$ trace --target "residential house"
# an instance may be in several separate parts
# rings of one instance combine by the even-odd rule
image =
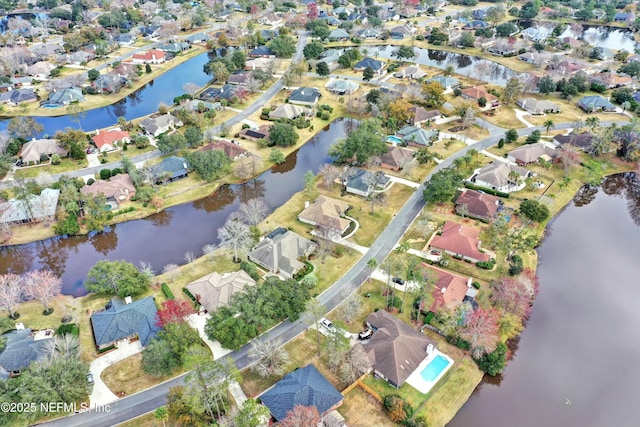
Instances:
[[[123,34],[118,34],[113,38],[115,42],[117,42],[120,46],[129,47],[127,46],[132,46],[137,40],[137,36],[129,33],[121,33]]]
[[[426,76],[426,72],[425,72],[417,65],[410,65],[394,73],[393,76],[400,79],[412,79],[417,80]]]
[[[272,110],[269,114],[269,118],[273,120],[283,119],[292,120],[301,116],[313,117],[313,110],[308,108],[303,107],[292,104],[283,104]]]
[[[464,189],[460,194],[455,201],[455,212],[460,215],[477,219],[485,222],[489,222],[493,220],[500,209],[501,203],[500,198],[486,193],[468,189]]]
[[[90,84],[94,89],[100,93],[116,93],[126,84],[127,80],[116,73],[109,73],[107,74],[101,74]]]
[[[448,271],[424,263],[420,266],[428,273],[430,278],[436,279],[432,290],[433,302],[428,310],[436,313],[444,308],[454,309],[462,303],[467,295],[474,297],[478,293],[472,286],[472,281],[471,277],[464,277],[455,273]]]
[[[26,70],[26,74],[40,80],[48,79],[50,72],[56,67],[52,63],[45,61],[40,61],[28,66]]]
[[[605,99],[600,96],[585,96],[578,101],[578,106],[584,111],[588,113],[597,112],[615,112],[616,108],[612,103]]]
[[[615,14],[614,21],[616,22],[620,22],[631,23],[635,20],[635,16],[633,13],[629,12],[619,12]]]
[[[155,64],[164,63],[166,56],[166,52],[156,49],[152,49],[145,52],[137,53],[132,56],[132,62],[136,64]]]
[[[399,171],[403,169],[407,164],[411,162],[415,154],[414,151],[399,147],[391,147],[387,152],[380,157],[380,167],[388,169],[395,171]]]
[[[345,217],[345,213],[349,208],[348,203],[343,201],[331,198],[320,194],[312,204],[305,202],[305,209],[298,214],[298,219],[304,223],[322,227],[326,227],[337,232],[340,236],[349,228],[351,221]]]
[[[306,258],[316,249],[316,245],[309,240],[289,230],[282,228],[278,228],[263,238],[253,250],[249,253],[248,258],[252,261],[271,272],[291,279],[296,273],[304,267],[304,263],[299,260],[302,258]]]
[[[160,25],[146,25],[148,26],[139,27],[140,31],[140,32],[145,38],[152,39],[158,37],[161,27]]]
[[[102,180],[96,180],[93,184],[83,186],[79,191],[84,195],[90,195],[94,197],[100,194],[104,195],[107,200],[113,201],[120,203],[131,200],[136,195],[136,189],[129,175],[125,173],[112,176],[108,181]]]
[[[498,102],[498,98],[494,95],[488,92],[485,86],[480,85],[464,89],[463,89],[461,94],[462,98],[470,100],[478,101],[482,98],[486,99],[487,105],[497,106]]]
[[[480,8],[482,9],[477,9],[473,10],[472,14],[472,18],[478,20],[485,20],[487,17],[488,12],[486,8]]]
[[[344,29],[338,28],[330,32],[329,39],[331,41],[345,41],[350,39],[350,35]]]
[[[222,105],[218,102],[213,102],[203,101],[199,99],[195,99],[193,100],[187,100],[180,103],[181,107],[191,112],[196,111],[200,112],[203,108],[204,111],[215,110],[217,111],[222,110]]]
[[[402,140],[404,144],[420,147],[427,147],[433,144],[439,137],[439,131],[431,129],[424,129],[414,126],[406,125],[396,132],[396,135]]]
[[[306,87],[302,87],[293,91],[287,100],[291,103],[312,106],[316,105],[320,97],[322,96],[319,90],[315,88]]]
[[[331,78],[325,86],[326,89],[330,92],[337,95],[350,95],[359,89],[360,85],[352,81],[341,79],[335,79]]]
[[[522,37],[533,42],[540,42],[548,38],[551,34],[551,29],[546,27],[530,27],[521,31]]]
[[[381,35],[379,31],[375,29],[371,28],[367,28],[360,30],[357,34],[359,38],[364,39],[378,39]]]
[[[152,135],[156,137],[164,133],[179,127],[183,126],[183,122],[168,112],[167,113],[156,117],[150,117],[143,120],[139,123],[140,127],[145,130],[145,132]]]
[[[154,175],[156,181],[173,181],[188,176],[188,165],[185,158],[176,156],[171,156],[164,159],[158,164],[153,167]]]
[[[265,46],[257,46],[257,47],[250,51],[248,56],[252,58],[275,58],[276,56],[271,50],[269,47]]]
[[[516,162],[517,164],[522,166],[538,162],[540,159],[551,163],[558,154],[553,145],[545,142],[538,142],[533,144],[526,144],[508,152],[507,159],[512,162]]]
[[[24,164],[39,163],[46,157],[46,161],[48,162],[52,155],[56,154],[61,157],[65,157],[68,155],[68,151],[61,147],[57,139],[38,139],[34,138],[22,146],[20,154],[20,158]]]
[[[269,69],[273,65],[275,60],[270,58],[258,57],[259,58],[251,59],[247,60],[245,64],[245,70],[258,70],[265,71]]]
[[[538,100],[534,98],[520,98],[516,103],[518,106],[532,115],[543,115],[547,113],[558,113],[561,111],[559,106],[551,101],[547,100]]]
[[[473,21],[467,23],[464,25],[464,29],[473,30],[485,28],[489,28],[490,26],[487,22],[480,20],[471,20]]]
[[[321,57],[321,61],[326,63],[330,71],[332,71],[341,67],[338,61],[341,55],[341,51],[337,49],[327,49],[322,53]]]
[[[145,348],[161,329],[156,323],[157,308],[153,297],[148,297],[135,301],[131,301],[131,297],[127,297],[124,302],[115,298],[110,300],[103,310],[94,312],[90,318],[95,343],[99,350],[118,345],[122,341],[130,341],[137,338]]]
[[[427,80],[427,82],[434,82],[438,83],[446,90],[451,90],[457,87],[461,84],[459,80],[453,77],[441,75],[433,77]]]
[[[338,26],[342,24],[342,22],[337,18],[333,16],[327,16],[326,18],[321,18],[325,20],[329,26]]]
[[[346,192],[362,196],[363,197],[369,197],[374,192],[385,187],[389,183],[389,178],[382,172],[373,172],[358,168],[353,168],[348,171],[343,183]]]
[[[63,54],[58,57],[60,62],[64,61],[68,64],[81,65],[87,63],[95,58],[95,53],[91,52],[83,51],[74,52],[67,54]]]
[[[588,151],[591,147],[593,138],[593,134],[587,131],[578,134],[572,133],[565,135],[561,134],[557,135],[553,138],[553,142],[563,148],[567,145],[574,147],[583,151]]]
[[[260,400],[270,411],[273,418],[278,421],[282,421],[296,406],[314,407],[322,417],[334,410],[342,404],[344,398],[326,378],[312,365],[308,365],[295,370],[286,375],[272,387],[260,396]]]
[[[96,135],[92,136],[92,140],[100,152],[110,151],[115,149],[119,145],[129,144],[131,140],[130,136],[128,132],[119,130],[114,130],[104,131],[101,133],[98,129]]]
[[[9,224],[20,224],[54,220],[60,193],[59,189],[44,188],[40,195],[30,195],[27,200],[10,199],[9,201],[0,203],[0,223]]]
[[[345,14],[348,16],[352,15],[354,12],[354,10],[353,9],[348,7],[341,6],[334,9],[333,9],[332,13],[334,16],[338,16],[344,13]]]
[[[250,87],[253,79],[253,71],[237,70],[230,74],[227,80],[227,84],[239,86],[246,87]]]
[[[173,42],[161,44],[157,46],[157,50],[164,51],[162,52],[169,53],[174,54],[174,55],[187,50],[191,48],[190,44],[186,42]],[[166,60],[170,58],[165,57]]]
[[[228,306],[231,300],[232,295],[239,292],[243,292],[246,286],[255,286],[256,281],[252,278],[243,270],[220,274],[217,272],[213,272],[186,285],[186,288],[196,300],[207,312],[212,313],[224,306]]]
[[[6,380],[14,376],[18,375],[32,363],[50,356],[52,349],[52,340],[54,337],[54,331],[50,329],[39,331],[34,331],[29,328],[18,328],[4,334],[4,347],[0,352],[0,380]]]
[[[47,43],[33,46],[28,49],[33,55],[42,60],[53,58],[57,54],[63,53],[66,51],[62,45],[55,43]]]
[[[219,150],[223,152],[227,157],[233,161],[235,161],[241,158],[248,156],[249,152],[241,147],[240,147],[238,143],[234,143],[230,141],[224,140],[219,140],[219,141],[208,144],[201,148],[200,151]]]
[[[252,141],[256,141],[262,139],[269,140],[270,130],[270,125],[262,125],[255,129],[247,128],[243,129],[239,132],[240,138],[247,139]]]
[[[0,93],[0,104],[7,104],[11,106],[17,106],[21,104],[31,103],[39,100],[35,92],[31,89],[20,89],[9,90],[6,92]]]
[[[443,117],[442,113],[438,110],[427,110],[421,106],[412,106],[409,110],[412,116],[410,117],[409,122],[410,125],[419,127],[425,124],[441,118]]]
[[[435,343],[425,335],[385,310],[379,310],[368,315],[365,321],[368,326],[374,331],[373,335],[365,345],[361,344],[369,359],[373,367],[374,374],[387,382],[393,387],[398,388],[404,384],[407,379],[418,367],[423,360],[428,356],[427,349],[435,347]]]
[[[520,190],[523,185],[523,181],[529,176],[529,171],[521,167],[505,162],[496,160],[480,169],[475,172],[471,179],[476,185],[482,186],[505,192],[510,192]]]
[[[274,39],[279,36],[279,31],[275,30],[260,30],[259,32],[258,30],[259,37],[263,40],[268,42]]]
[[[604,72],[590,75],[589,80],[593,83],[604,85],[607,89],[611,89],[626,86],[631,86],[634,82],[632,77],[624,74],[620,74],[608,71]]]
[[[428,244],[428,248],[443,251],[455,257],[461,257],[476,262],[481,261],[486,262],[490,260],[490,255],[481,251],[481,242],[479,239],[480,230],[469,226],[459,224],[448,220],[443,226],[440,234],[435,235]]]
[[[415,31],[410,25],[406,24],[402,24],[394,27],[389,31],[390,37],[393,39],[402,39],[406,37],[412,38]]]
[[[44,102],[49,105],[56,105],[60,106],[83,101],[85,99],[80,88],[70,87],[72,88],[68,88],[62,89],[49,93],[47,101]]]
[[[237,86],[229,84],[224,84],[221,88],[214,87],[210,87],[201,92],[199,96],[199,99],[210,101],[217,101],[223,99],[230,101],[236,96]]]
[[[185,41],[191,44],[198,43],[204,43],[212,39],[211,38],[207,33],[201,32],[200,33],[192,34],[185,38]]]
[[[258,23],[274,27],[277,27],[283,24],[283,20],[282,17],[274,13],[266,13],[266,14],[259,18],[258,19]]]
[[[354,67],[354,71],[363,71],[368,67],[372,69],[376,75],[381,76],[384,72],[385,63],[381,61],[367,57],[356,63]]]

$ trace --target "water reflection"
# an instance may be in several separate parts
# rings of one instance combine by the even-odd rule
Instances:
[[[576,207],[580,207],[585,206],[592,202],[595,198],[598,192],[598,187],[587,184],[578,190],[573,200]]]
[[[159,228],[168,226],[173,218],[174,212],[169,210],[165,210],[148,217],[149,220],[154,226]]]
[[[252,199],[263,199],[265,195],[266,190],[265,185],[265,180],[261,179],[254,179],[239,185],[234,185],[234,191],[236,195],[239,199],[241,203],[245,203]]]
[[[227,184],[221,186],[213,193],[203,198],[193,202],[193,206],[197,209],[201,209],[209,213],[218,211],[233,203],[235,199],[235,195],[231,186]]]
[[[115,230],[116,230],[117,225],[114,225],[103,232],[97,233],[89,238],[89,241],[96,251],[106,256],[116,248],[118,244],[118,235]]]
[[[284,163],[280,164],[276,164],[272,166],[271,171],[274,173],[286,173],[294,169],[296,165],[297,161],[297,151],[290,155]]]

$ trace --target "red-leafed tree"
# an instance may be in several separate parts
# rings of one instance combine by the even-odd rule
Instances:
[[[316,427],[320,419],[320,414],[315,406],[308,406],[296,405],[292,410],[288,412],[286,417],[280,421],[280,427]]]
[[[252,17],[252,19],[256,19],[255,18],[259,10],[259,6],[255,3],[250,6],[250,13]]]
[[[495,305],[506,312],[514,314],[524,320],[528,318],[530,314],[532,305],[538,290],[538,280],[534,273],[531,269],[525,269],[520,275],[513,277],[506,277],[501,279],[493,284],[491,298]]]
[[[162,327],[169,323],[185,322],[184,318],[188,315],[195,313],[195,312],[190,303],[184,300],[168,300],[163,302],[161,307],[157,313],[156,325]]]
[[[307,6],[307,12],[309,19],[313,20],[318,18],[318,10],[317,3],[313,2],[314,3],[309,3]]]
[[[15,319],[17,317],[15,311],[18,305],[22,300],[22,290],[21,286],[22,278],[18,275],[10,273],[6,274],[0,275],[0,306],[6,309],[11,317]]]
[[[23,279],[25,286],[25,294],[28,299],[34,299],[40,301],[43,305],[46,313],[50,313],[54,310],[49,308],[49,302],[56,296],[60,294],[62,286],[62,280],[51,271],[49,270],[37,270],[28,272],[24,275]]]
[[[409,7],[416,7],[420,4],[420,0],[405,0],[405,5]]]
[[[499,312],[494,309],[487,310],[480,308],[469,313],[461,327],[460,326],[459,336],[470,344],[472,355],[476,358],[481,357],[483,354],[490,353],[495,349],[499,339]]]

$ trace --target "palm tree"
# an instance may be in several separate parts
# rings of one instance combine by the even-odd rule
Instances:
[[[585,121],[585,123],[590,130],[592,131],[599,126],[600,122],[600,119],[596,116],[591,116],[593,117],[588,117]]]
[[[162,421],[163,425],[164,427],[165,425],[165,420],[166,422],[169,418],[169,414],[167,409],[166,406],[162,406],[157,408],[154,412],[154,416],[157,420]]]
[[[550,129],[554,129],[555,127],[553,120],[549,119],[547,119],[543,124],[544,128],[545,127],[547,135],[549,134]]]
[[[458,157],[453,161],[453,165],[455,169],[460,169],[465,162],[465,161],[462,157]]]

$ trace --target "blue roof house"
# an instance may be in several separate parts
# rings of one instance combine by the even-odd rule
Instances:
[[[128,296],[124,302],[117,299],[110,300],[104,310],[93,313],[90,318],[95,342],[99,350],[113,345],[117,345],[118,341],[128,340],[137,336],[144,348],[161,328],[156,325],[157,308],[153,296],[132,302]]]
[[[261,402],[268,407],[273,417],[280,421],[286,418],[288,412],[296,406],[314,406],[322,416],[340,406],[343,401],[343,397],[327,379],[312,365],[307,365],[288,374],[260,397]]]
[[[188,165],[185,158],[176,156],[171,156],[164,159],[158,164],[154,166],[154,175],[157,181],[163,181],[166,176],[170,182],[171,181],[188,176]]]
[[[616,107],[612,103],[605,99],[600,96],[585,96],[578,101],[578,106],[584,111],[589,113],[594,112],[602,111],[603,112],[612,112],[616,110]]]

